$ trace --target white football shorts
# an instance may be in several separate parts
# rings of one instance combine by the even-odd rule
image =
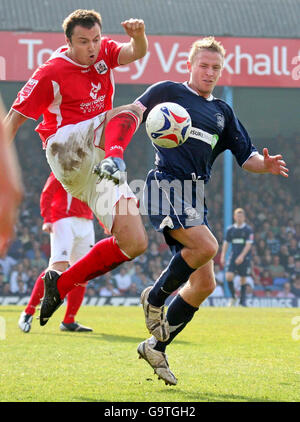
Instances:
[[[67,261],[72,265],[89,252],[89,250],[95,245],[95,236],[93,220],[89,220],[85,218],[73,217],[67,217],[54,222],[52,226],[53,231],[50,235],[51,255],[50,254],[49,266],[57,262]]]
[[[49,164],[54,174],[68,192],[73,196],[87,203],[94,213],[97,218],[101,221],[109,233],[112,227],[115,214],[115,206],[122,196],[126,198],[133,198],[138,202],[135,196],[127,183],[120,185],[116,185],[111,181],[104,179],[99,183],[99,179],[97,175],[93,174],[93,167],[104,159],[105,153],[99,146],[106,113],[103,113],[93,118],[76,124],[68,125],[58,129],[55,135],[51,136],[48,141],[46,149],[46,156]]]

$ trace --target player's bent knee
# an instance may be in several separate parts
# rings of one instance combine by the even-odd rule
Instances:
[[[144,230],[139,230],[132,235],[128,234],[124,238],[122,235],[122,237],[118,239],[118,243],[121,249],[129,256],[133,259],[134,258],[142,254],[147,250],[148,244],[148,238]]]
[[[138,256],[142,254],[147,250],[148,246],[148,237],[141,233],[141,235],[136,238],[135,237],[134,245],[134,249],[133,253],[134,257]]]
[[[200,247],[202,255],[205,259],[207,262],[214,258],[218,252],[218,242],[213,239],[206,243],[206,244],[204,248]]]
[[[201,294],[206,297],[207,297],[212,294],[216,287],[216,285],[215,280],[211,280],[211,281],[207,283],[203,286],[202,286],[201,290]]]

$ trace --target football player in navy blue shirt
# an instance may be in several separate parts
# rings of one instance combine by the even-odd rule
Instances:
[[[240,305],[246,306],[246,284],[247,278],[251,273],[251,249],[253,242],[253,238],[254,238],[252,229],[245,221],[245,211],[241,208],[237,208],[234,212],[234,224],[230,226],[226,229],[225,239],[223,243],[220,261],[221,265],[225,266],[225,258],[229,246],[231,243],[231,251],[225,274],[229,289],[232,297],[228,305],[232,305],[236,302],[235,291],[233,281],[235,275],[239,275],[241,288],[240,295]]]
[[[231,107],[225,102],[212,96],[212,92],[220,77],[224,63],[225,51],[222,45],[211,36],[195,42],[190,50],[187,66],[190,79],[184,83],[168,81],[160,82],[150,86],[135,102],[144,110],[143,121],[145,121],[150,111],[155,105],[165,102],[175,102],[184,107],[190,114],[193,128],[187,141],[179,147],[171,149],[156,147],[156,167],[148,174],[146,183],[148,214],[155,229],[162,232],[173,253],[173,258],[152,287],[148,288],[141,294],[141,302],[143,306],[147,328],[153,336],[140,344],[138,348],[139,355],[151,365],[157,375],[169,384],[176,384],[177,380],[170,370],[165,353],[166,347],[193,317],[201,304],[213,291],[215,287],[213,259],[218,250],[218,243],[208,226],[205,200],[197,210],[193,194],[190,203],[182,202],[183,212],[177,209],[180,199],[176,190],[170,195],[166,194],[161,186],[165,182],[169,183],[176,182],[184,186],[184,182],[190,181],[189,187],[195,195],[200,182],[205,183],[209,180],[212,166],[217,156],[227,149],[231,151],[240,166],[248,171],[256,173],[269,173],[288,177],[288,171],[281,155],[270,156],[267,148],[260,154],[252,144],[246,130],[236,117]],[[169,295],[177,290],[183,283],[184,285],[169,306],[166,317],[163,311],[165,302]],[[158,200],[159,194],[170,206],[167,212]]]

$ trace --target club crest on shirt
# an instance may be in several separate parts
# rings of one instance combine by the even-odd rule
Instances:
[[[183,208],[188,220],[193,220],[197,219],[201,217],[201,215],[195,208],[191,207],[190,207]]]
[[[105,74],[107,72],[108,68],[104,60],[100,60],[99,62],[95,63],[95,65],[94,66],[97,72],[97,73],[101,74]]]
[[[224,129],[225,125],[225,119],[224,115],[220,113],[217,113],[215,114],[217,122],[217,126],[222,130]]]

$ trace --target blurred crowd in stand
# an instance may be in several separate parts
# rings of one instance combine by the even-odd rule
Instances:
[[[252,249],[253,262],[252,273],[248,278],[247,297],[259,296],[276,297],[300,297],[300,220],[299,189],[296,182],[299,178],[300,168],[297,162],[300,152],[300,138],[293,139],[293,149],[285,147],[291,140],[280,137],[267,141],[254,143],[259,147],[268,146],[271,153],[282,152],[290,170],[290,177],[286,179],[269,175],[256,175],[245,172],[234,163],[233,208],[240,207],[245,209],[248,223],[254,228],[255,240]],[[16,234],[5,257],[0,258],[0,295],[29,295],[39,273],[47,266],[50,252],[49,235],[42,231],[42,221],[39,204],[41,190],[50,172],[40,141],[32,132],[30,125],[26,125],[19,135],[16,143],[21,166],[25,193],[24,199],[20,207],[19,216],[15,231]],[[142,216],[149,238],[149,247],[146,253],[132,261],[124,264],[110,273],[90,281],[86,292],[86,296],[137,296],[147,286],[152,284],[169,261],[171,255],[162,235],[154,231],[150,225],[147,216]],[[211,182],[205,187],[205,191],[209,213],[208,218],[211,229],[222,247],[223,238],[223,158],[219,157],[214,165]],[[143,145],[146,140],[141,139],[131,143],[125,156],[128,170],[128,180],[143,179],[150,168],[150,159],[145,164],[145,149]],[[224,269],[220,266],[219,253],[215,258],[215,272],[218,286],[212,296],[223,296]],[[102,229],[95,219],[96,239],[99,240],[105,236]],[[239,289],[238,276],[234,284]]]

